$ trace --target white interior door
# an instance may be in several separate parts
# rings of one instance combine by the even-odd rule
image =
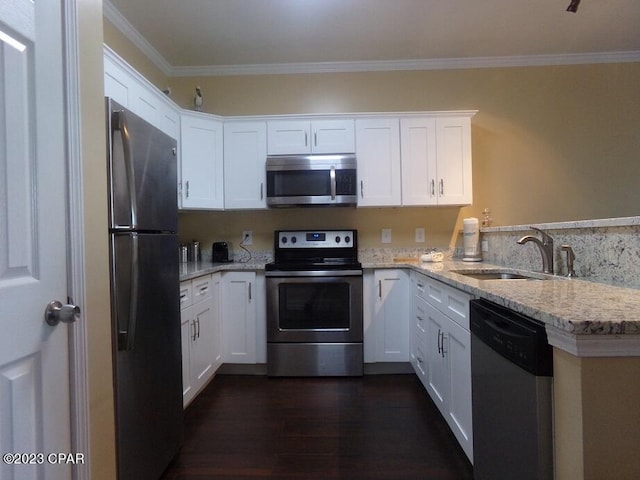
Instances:
[[[61,2],[54,0],[1,0],[0,5],[0,328],[0,452],[34,454],[30,456],[4,457],[0,464],[0,479],[71,479],[71,464],[60,464],[58,457],[49,454],[70,451],[68,326],[63,324],[53,327],[44,321],[44,309],[51,300],[67,301],[66,218],[66,194]]]

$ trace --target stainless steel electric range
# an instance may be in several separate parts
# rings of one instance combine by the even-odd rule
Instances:
[[[357,230],[297,230],[293,231],[276,231],[274,235],[274,262],[266,265],[267,309],[267,374],[273,376],[359,376],[363,374],[363,344],[362,267],[357,258]]]

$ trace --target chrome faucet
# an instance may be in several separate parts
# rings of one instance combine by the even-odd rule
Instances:
[[[554,250],[553,242],[553,238],[545,232],[535,227],[530,226],[531,229],[540,233],[542,237],[542,241],[536,237],[529,235],[527,235],[519,239],[516,243],[523,245],[529,242],[534,242],[539,249],[542,257],[543,267],[543,272],[549,274],[554,274],[553,248]]]
[[[567,256],[567,277],[575,277],[576,275],[574,268],[575,255],[573,251],[572,247],[567,244],[561,244],[561,250],[566,252]]]

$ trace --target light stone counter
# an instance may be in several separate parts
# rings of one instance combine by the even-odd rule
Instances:
[[[435,263],[423,263],[405,256],[395,261],[364,255],[363,268],[407,268],[424,274],[478,297],[486,299],[545,323],[550,344],[577,356],[640,356],[640,290],[557,276],[551,276],[520,269],[507,268],[483,262],[474,263],[451,260]],[[258,260],[246,262],[219,263],[203,262],[192,262],[180,265],[180,280],[183,281],[221,271],[264,271],[266,261]],[[522,273],[549,279],[545,280],[479,280],[453,272],[455,270],[472,270],[489,271],[497,269],[505,272]]]
[[[426,263],[402,259],[395,262],[363,262],[363,268],[409,268],[427,275],[480,298],[484,298],[545,323],[550,343],[576,356],[640,356],[640,292],[636,289],[623,288],[576,279],[571,279],[498,266],[482,262],[474,263],[451,260],[438,263]],[[474,270],[485,271],[498,270],[508,272],[530,274],[547,280],[479,280],[453,272],[455,270]]]
[[[261,261],[238,262],[220,263],[216,263],[204,261],[195,262],[181,263],[179,267],[180,282],[184,281],[213,273],[224,271],[264,271],[265,266],[265,262]]]

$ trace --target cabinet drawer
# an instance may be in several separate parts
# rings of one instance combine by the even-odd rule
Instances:
[[[426,309],[426,301],[422,298],[416,296],[414,299],[415,305],[415,309],[413,331],[414,337],[421,341],[426,342],[426,327],[427,329],[426,320],[427,316]]]
[[[428,278],[426,285],[426,300],[461,326],[469,331],[469,302],[472,297],[468,294],[447,285],[439,281]]]
[[[428,379],[427,374],[427,356],[425,355],[426,351],[426,343],[416,338],[414,347],[415,357],[414,369],[418,377],[425,387],[427,383]]]
[[[180,309],[183,310],[193,304],[193,298],[192,281],[185,281],[180,283]]]
[[[193,280],[192,279],[193,300],[193,304],[198,303],[211,297],[212,296],[212,292],[211,275],[206,275],[208,276],[199,277]]]

